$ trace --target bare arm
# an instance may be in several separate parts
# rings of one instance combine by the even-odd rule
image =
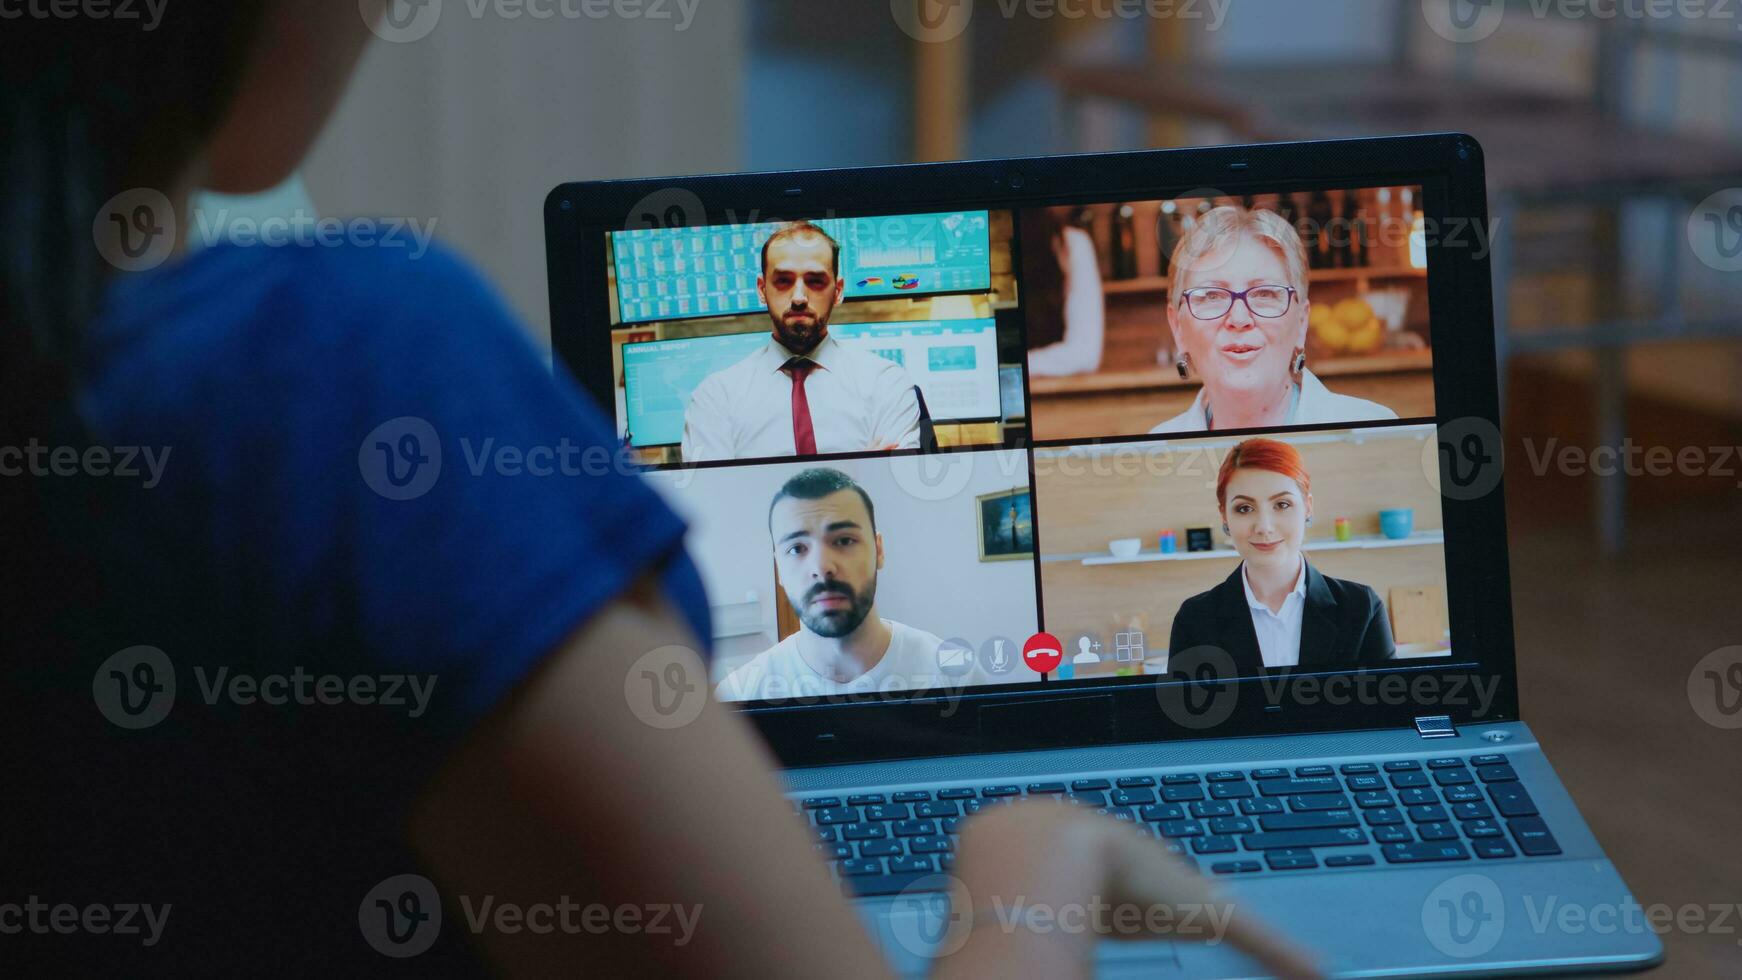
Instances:
[[[673,934],[484,931],[475,939],[497,970],[511,977],[590,974],[760,978],[770,976],[887,977],[887,966],[782,795],[774,764],[744,720],[713,699],[689,725],[664,730],[640,721],[624,684],[642,653],[672,644],[696,645],[652,583],[645,581],[576,632],[451,758],[414,809],[410,835],[451,907],[460,895],[518,904],[680,905],[691,911],[695,928],[686,941]],[[1060,906],[1104,897],[1138,903],[1202,903],[1209,887],[1154,844],[1116,823],[1066,806],[1028,805],[979,816],[966,826],[958,877],[978,901],[1024,893]],[[937,965],[938,976],[994,976],[1006,964],[1027,975],[1086,976],[1093,970],[1094,937],[977,929],[966,946]],[[1297,957],[1237,916],[1225,936],[1286,978],[1313,976]],[[695,676],[692,698],[707,692],[706,677]]]
[[[674,936],[504,933],[487,930],[476,939],[493,965],[508,976],[647,975],[680,977],[887,976],[888,969],[783,797],[772,760],[743,720],[712,699],[692,724],[664,731],[639,721],[625,693],[625,679],[642,653],[670,644],[698,646],[650,583],[645,582],[578,630],[449,760],[413,813],[412,839],[451,906],[457,895],[495,895],[498,903],[557,903],[565,894],[576,903],[700,905],[693,938],[681,947]],[[707,677],[692,677],[695,698],[707,690]]]

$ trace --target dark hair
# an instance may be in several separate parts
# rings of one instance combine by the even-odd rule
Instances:
[[[831,248],[831,264],[836,275],[840,272],[839,258],[841,249],[840,243],[821,228],[807,221],[795,221],[784,225],[776,230],[764,244],[762,249],[761,268],[764,274],[768,268],[768,256],[769,248],[774,242],[806,235],[819,235]]]
[[[871,524],[871,532],[876,533],[875,512],[873,502],[864,488],[844,472],[831,468],[817,467],[803,470],[786,481],[772,499],[769,506],[768,525],[772,537],[772,514],[775,506],[783,499],[817,500],[840,491],[849,489],[855,491],[864,502]]]
[[[138,18],[96,17],[46,10],[9,20],[0,31],[0,171],[6,183],[0,198],[0,446],[24,446],[34,439],[56,446],[79,446],[93,439],[73,405],[83,328],[97,312],[111,270],[97,251],[93,230],[104,203],[131,188],[154,188],[167,195],[222,119],[259,31],[268,0],[176,0]],[[14,557],[0,563],[0,593],[20,648],[50,655],[57,611],[42,606],[30,596],[71,595],[94,608],[95,570],[103,558],[77,546],[66,532],[90,520],[96,504],[73,500],[76,482],[58,481],[52,491],[40,477],[0,477],[0,506]],[[82,515],[82,520],[45,520],[51,499],[59,516]]]
[[[141,19],[36,17],[10,21],[0,39],[0,153],[7,186],[0,203],[0,316],[9,370],[18,365],[14,356],[33,356],[39,362],[68,364],[76,357],[79,330],[94,312],[108,271],[96,249],[92,230],[99,208],[113,196],[132,188],[155,188],[166,193],[215,130],[233,94],[262,18],[266,0],[178,0],[162,7],[154,26]]]

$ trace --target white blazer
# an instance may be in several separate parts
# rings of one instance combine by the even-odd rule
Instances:
[[[1300,394],[1294,413],[1283,424],[1294,425],[1317,424],[1338,424],[1346,422],[1385,420],[1399,418],[1395,412],[1379,403],[1351,396],[1339,395],[1332,392],[1309,370],[1303,370]],[[1207,431],[1209,427],[1205,415],[1205,391],[1200,387],[1197,396],[1185,412],[1161,423],[1150,430],[1150,434]]]

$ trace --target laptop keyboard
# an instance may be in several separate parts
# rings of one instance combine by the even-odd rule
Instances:
[[[1140,827],[1209,876],[1225,876],[1558,855],[1561,850],[1506,755],[1485,754],[1288,768],[1224,769],[1016,784],[967,785],[940,789],[896,789],[839,796],[804,796],[794,800],[847,892],[863,896],[896,894],[935,874],[951,871],[960,823],[975,813],[1026,797],[1057,797]]]

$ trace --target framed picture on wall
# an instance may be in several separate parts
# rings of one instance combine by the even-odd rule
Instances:
[[[977,496],[979,555],[981,561],[1032,559],[1034,555],[1034,535],[1031,492],[1029,486]]]

